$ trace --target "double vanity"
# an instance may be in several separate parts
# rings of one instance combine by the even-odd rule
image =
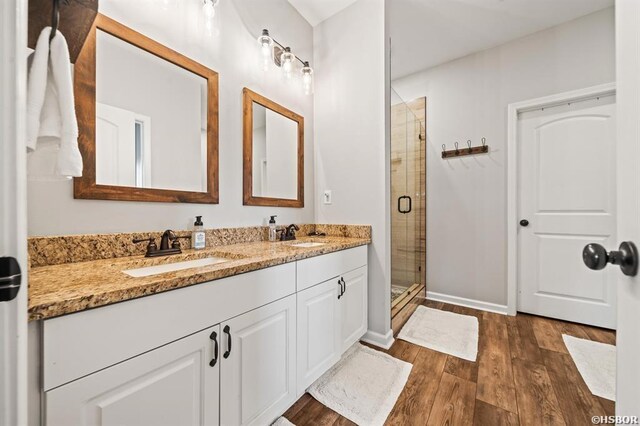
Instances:
[[[189,238],[190,230],[164,232],[159,246],[154,242],[161,236],[147,233],[30,237],[29,291],[30,401],[32,425],[268,425],[284,412],[367,331],[367,246],[371,241],[370,226],[327,225],[291,225],[280,237],[291,240],[295,229],[307,237],[291,241],[268,242],[266,227],[205,230],[207,249],[183,251],[179,243]],[[219,156],[219,129],[229,123],[219,123],[219,77],[216,71],[98,12],[74,66],[74,93],[84,174],[73,181],[74,199],[169,203],[220,204],[220,183]],[[305,117],[246,87],[225,88],[242,100],[242,158],[224,160],[242,162],[242,202],[245,207],[305,208]],[[286,100],[278,90],[257,84],[253,88]],[[238,207],[228,204],[221,210],[232,216]]]
[[[252,241],[223,245],[161,258],[146,258],[140,255],[32,267],[30,274],[30,335],[41,344],[31,368],[38,369],[42,425],[128,424],[181,425],[268,425],[294,403],[307,387],[338,361],[343,352],[367,332],[367,245],[370,241],[370,228],[360,227],[366,231],[356,236],[330,231],[326,237],[310,237],[284,242]],[[32,261],[44,263],[62,240],[68,245],[74,237],[56,238],[31,243]]]

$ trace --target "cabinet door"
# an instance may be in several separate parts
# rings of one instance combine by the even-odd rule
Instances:
[[[342,343],[342,350],[343,352],[356,342],[366,333],[368,325],[367,298],[368,283],[367,278],[367,267],[362,267],[341,276],[345,283],[345,290],[340,300],[341,307]]]
[[[342,343],[341,339],[340,302],[338,298],[340,294],[340,284],[337,278],[307,289],[297,294],[297,387],[298,395],[302,395],[310,385],[338,360],[341,354]]]
[[[234,318],[222,324],[222,356],[220,396],[222,425],[263,425],[270,424],[295,401],[296,393],[296,341],[296,296],[292,295]]]
[[[220,326],[215,326],[67,384],[45,393],[46,426],[91,425],[112,426],[177,425],[217,425],[219,421],[219,383],[220,357],[214,364],[216,344],[220,342]]]

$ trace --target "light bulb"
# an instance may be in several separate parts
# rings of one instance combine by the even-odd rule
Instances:
[[[214,18],[215,14],[215,6],[217,2],[218,1],[212,0],[203,0],[203,4],[202,9],[206,19],[210,20]]]
[[[313,84],[314,83],[313,78],[313,69],[309,65],[309,63],[305,61],[303,67],[301,71],[302,75],[302,80],[304,93],[307,95],[313,94],[314,89]]]
[[[261,58],[262,58],[262,70],[267,71],[272,60],[273,43],[273,39],[269,36],[269,32],[267,29],[263,29],[262,34],[257,40],[259,45]]]
[[[292,77],[294,61],[295,60],[295,56],[291,51],[290,47],[286,47],[282,53],[280,59],[283,72],[285,79],[289,79]]]

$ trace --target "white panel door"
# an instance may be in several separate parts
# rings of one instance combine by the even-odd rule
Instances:
[[[607,97],[524,113],[519,116],[519,208],[518,311],[610,328],[616,328],[616,274],[610,269],[594,273],[584,266],[581,255],[584,246],[592,241],[610,248],[616,244],[615,97]]]
[[[614,245],[604,247],[608,250],[617,250],[619,242],[630,241],[639,246],[640,240],[640,24],[640,3],[636,0],[617,0],[615,12],[616,16],[616,76],[618,92],[618,145],[617,160],[618,184],[618,240]],[[618,316],[616,340],[617,352],[616,414],[620,416],[640,416],[640,369],[638,365],[640,358],[640,343],[638,327],[640,323],[640,275],[632,276],[623,275],[618,266],[610,265],[606,269],[612,269],[618,277]]]
[[[46,426],[86,426],[90,425],[113,426],[184,426],[219,425],[219,382],[220,360],[219,352],[220,326],[215,326],[70,383],[54,389],[45,393],[46,413]]]
[[[344,282],[344,292],[340,300],[341,308],[341,326],[342,350],[343,352],[356,342],[366,333],[368,324],[367,295],[368,286],[367,273],[367,267],[362,267],[342,275]]]
[[[280,415],[296,400],[296,296],[292,295],[234,318],[222,324],[222,358],[220,392],[221,412],[221,424],[227,426],[252,425],[268,425]]]
[[[341,327],[341,304],[338,298],[342,288],[337,278],[307,289],[297,294],[297,387],[298,395],[302,395],[310,385],[333,365],[339,359],[342,352]]]

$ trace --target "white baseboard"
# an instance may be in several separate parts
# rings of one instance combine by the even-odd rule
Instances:
[[[394,342],[393,331],[389,330],[385,335],[369,330],[360,340],[366,343],[368,343],[386,350],[390,348]]]
[[[427,299],[430,300],[452,304],[476,309],[505,315],[509,314],[507,305],[501,305],[465,298],[433,292],[427,291]]]

